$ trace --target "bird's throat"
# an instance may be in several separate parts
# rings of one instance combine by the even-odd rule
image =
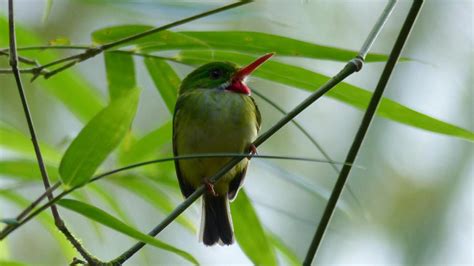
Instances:
[[[228,90],[232,92],[239,93],[247,95],[251,95],[251,91],[249,87],[241,80],[234,80],[230,85],[230,86],[225,89]]]

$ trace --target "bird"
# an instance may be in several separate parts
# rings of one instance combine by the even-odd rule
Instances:
[[[251,154],[256,153],[256,148],[252,143],[256,138],[260,129],[262,121],[261,114],[248,86],[245,81],[252,72],[273,56],[273,53],[267,53],[246,66],[240,67],[230,62],[211,62],[198,67],[184,78],[179,88],[173,118],[173,156],[178,156],[211,153],[238,153]],[[244,158],[213,185],[208,179],[228,163],[233,157],[215,157],[213,158],[196,158],[185,160],[174,159],[177,178],[182,193],[185,198],[189,197],[197,188],[204,184],[207,188],[203,195],[202,206],[200,238],[204,245],[211,246],[217,243],[221,245],[231,245],[234,241],[233,226],[230,211],[229,201],[233,200],[242,186],[250,158]]]

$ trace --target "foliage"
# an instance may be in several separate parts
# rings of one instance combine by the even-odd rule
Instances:
[[[178,255],[192,263],[199,264],[198,260],[189,253],[177,248],[178,243],[165,243],[130,226],[130,213],[120,207],[125,204],[119,196],[121,192],[104,189],[110,183],[141,198],[160,214],[166,215],[173,210],[180,195],[176,183],[160,177],[170,174],[170,164],[136,169],[130,174],[119,174],[108,182],[91,185],[87,183],[100,169],[113,168],[154,158],[168,153],[171,140],[171,122],[169,118],[173,111],[181,78],[178,64],[194,67],[207,62],[218,60],[229,61],[244,65],[263,53],[276,51],[277,59],[270,61],[255,72],[255,76],[279,84],[311,92],[328,81],[330,77],[288,62],[287,58],[299,58],[345,62],[357,55],[356,51],[303,41],[281,35],[250,31],[182,31],[166,30],[122,45],[104,53],[105,77],[109,98],[102,97],[100,90],[89,84],[84,76],[74,69],[60,73],[49,79],[38,78],[33,84],[42,88],[45,93],[64,106],[63,111],[77,117],[82,129],[68,144],[66,151],[42,141],[41,148],[51,180],[62,180],[64,190],[83,185],[83,190],[95,193],[101,204],[105,203],[120,219],[94,205],[83,201],[64,199],[58,202],[60,206],[80,214],[85,218],[103,225],[132,238]],[[300,262],[293,249],[268,229],[246,192],[242,191],[231,205],[238,245],[250,260],[257,265],[277,265],[281,254],[287,264],[296,265]],[[0,178],[10,182],[40,184],[40,176],[28,136],[2,120],[0,127],[0,149],[14,153],[13,158],[0,158]],[[473,141],[474,133],[468,130],[417,111],[388,98],[383,98],[377,114],[387,119],[419,129]],[[20,54],[44,64],[61,58],[64,54],[54,50],[69,48],[57,43],[40,48],[22,51],[22,47],[44,44],[48,41],[35,31],[17,24],[17,35]],[[148,123],[152,125],[149,133],[143,135],[133,122],[142,103],[140,87],[145,86],[139,78],[139,74],[147,76],[152,82],[167,111],[159,114],[149,114]],[[342,82],[327,96],[358,109],[365,109],[372,94],[369,88],[363,88]],[[96,30],[91,34],[93,44],[84,48],[109,43],[154,27],[146,25],[119,25]],[[66,257],[74,254],[55,229],[53,220],[43,212],[38,218],[42,225],[49,230],[58,242]],[[179,225],[189,234],[195,234],[196,229],[189,212],[177,219]],[[27,201],[15,192],[0,190],[0,196],[18,205],[25,206]],[[388,56],[383,54],[374,53],[368,55],[366,63],[386,62]],[[7,36],[7,18],[0,16],[0,37]],[[23,265],[18,262],[4,261],[0,257],[0,265]],[[48,1],[44,20],[50,16],[52,1]],[[6,38],[0,38],[0,48],[7,48]],[[156,125],[155,116],[163,119],[164,123]],[[299,182],[290,176],[287,180],[295,184]],[[411,58],[403,58],[401,62],[411,62]],[[12,221],[6,215],[1,221]],[[259,90],[270,95],[270,90]],[[235,39],[243,40],[237,43],[230,41]],[[139,69],[147,69],[142,74]]]

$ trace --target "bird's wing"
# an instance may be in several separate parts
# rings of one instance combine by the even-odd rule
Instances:
[[[173,152],[174,156],[178,156],[177,145],[178,145],[177,140],[177,126],[180,120],[180,110],[186,99],[186,97],[184,96],[180,96],[177,101],[176,104],[173,117]],[[186,198],[190,196],[195,190],[191,185],[187,184],[183,177],[181,173],[180,167],[179,160],[174,160],[175,164],[176,173],[180,188],[182,193]]]
[[[248,166],[248,162],[237,175],[233,178],[229,184],[229,188],[228,195],[229,200],[233,200],[237,194],[239,189],[243,184],[245,176],[247,171]],[[261,125],[262,120],[260,111],[255,101],[252,97],[248,97],[251,99],[253,106],[255,110],[256,126],[257,133],[259,132]]]

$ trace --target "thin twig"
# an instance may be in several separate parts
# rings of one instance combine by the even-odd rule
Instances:
[[[45,190],[43,194],[42,194],[26,208],[16,217],[16,220],[19,221],[22,219],[36,207],[47,195],[51,195],[53,192],[55,190],[60,186],[61,182],[56,182],[55,184],[50,187],[46,190]]]
[[[66,50],[73,49],[82,50],[86,50],[92,48],[93,48],[93,46],[85,45],[37,45],[33,46],[29,46],[17,47],[17,51],[21,51],[38,50],[44,50],[55,49]],[[9,52],[9,48],[5,48],[0,50],[0,53],[7,53]]]
[[[35,153],[45,189],[48,190],[50,186],[48,174],[43,160],[36,133],[29,108],[18,68],[18,60],[16,48],[16,41],[14,21],[13,0],[9,0],[8,13],[9,11],[9,28],[10,50],[10,65],[16,82],[22,105],[23,109],[27,122],[29,131],[33,145]],[[54,204],[51,208],[55,222],[60,223],[61,221],[60,217]],[[51,200],[53,197],[52,192],[46,196]]]
[[[9,0],[8,4],[9,24],[9,33],[10,55],[10,65],[16,82],[22,105],[27,122],[29,131],[33,145],[38,164],[42,178],[43,183],[46,191],[50,191],[50,186],[48,174],[42,156],[33,122],[24,90],[20,75],[20,72],[18,68],[18,57],[16,47],[16,40],[14,18],[14,13],[13,0]],[[55,205],[53,203],[50,207],[56,226],[67,238],[88,262],[92,264],[96,260],[90,256],[82,247],[79,242],[75,239],[69,231],[61,218]],[[52,192],[46,194],[47,198],[52,201],[54,197]]]
[[[28,74],[26,73],[37,75],[46,75],[50,72],[45,69],[40,69],[35,67],[33,68],[19,69],[17,70],[21,73]],[[10,69],[0,69],[0,74],[12,74],[14,70]]]
[[[26,57],[20,56],[18,56],[18,60],[23,63],[31,65],[39,66],[39,63],[35,60],[30,59]],[[8,57],[10,56],[8,52],[7,52],[9,49],[7,51],[1,50],[0,51],[0,55],[3,55]],[[18,52],[18,49],[17,50]]]
[[[374,92],[360,126],[355,137],[352,145],[347,155],[346,162],[352,164],[355,160],[371,122],[374,116],[383,94],[392,72],[400,56],[402,50],[406,42],[415,22],[423,3],[423,0],[415,0],[408,14],[391,52],[389,58]],[[308,251],[303,265],[310,266],[323,238],[326,230],[350,172],[351,166],[345,165],[342,169],[328,202]]]
[[[397,0],[389,0],[385,8],[382,12],[376,23],[374,25],[372,29],[361,48],[359,52],[358,56],[364,60],[370,49],[377,38],[381,31],[381,30],[388,20],[388,19],[390,15],[394,9]]]

